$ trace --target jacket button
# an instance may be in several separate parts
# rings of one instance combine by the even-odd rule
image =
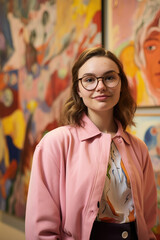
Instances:
[[[122,143],[122,139],[120,137],[118,140],[119,143]]]
[[[122,237],[123,239],[127,239],[128,236],[128,232],[127,231],[123,231],[122,233]]]

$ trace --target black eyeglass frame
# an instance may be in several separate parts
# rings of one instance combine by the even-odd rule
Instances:
[[[88,91],[92,91],[95,90],[98,85],[99,81],[98,79],[102,79],[103,84],[108,88],[113,88],[117,87],[120,81],[121,77],[121,73],[118,73],[115,71],[109,71],[105,73],[104,76],[102,76],[98,77],[94,76],[97,80],[97,82],[96,86],[92,89],[88,89],[83,86],[82,81],[83,78],[85,77],[87,76],[85,76],[81,78],[77,79],[77,81],[81,81],[81,84],[84,89]],[[119,77],[119,81],[118,81],[116,86],[112,87],[106,86],[106,84],[104,82],[104,78],[106,74],[108,74],[109,73],[116,73],[118,76],[119,74],[120,79]]]

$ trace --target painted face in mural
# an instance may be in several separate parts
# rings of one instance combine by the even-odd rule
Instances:
[[[138,89],[139,93],[139,101],[138,103],[146,105],[160,105],[160,4],[159,0],[154,1],[146,1],[147,4],[144,7],[143,13],[140,19],[137,24],[135,35],[135,39],[134,43],[135,49],[135,62],[138,67],[142,72],[142,76],[138,76],[139,87],[141,85],[140,89]],[[142,101],[141,96],[143,99]]]
[[[84,103],[88,108],[88,114],[92,117],[97,112],[102,114],[107,112],[108,113],[112,113],[113,111],[114,106],[116,105],[119,100],[121,87],[121,83],[120,78],[118,74],[115,75],[120,79],[115,87],[106,87],[101,79],[100,78],[98,84],[94,90],[86,90],[82,85],[81,81],[79,81],[79,94],[81,98],[82,98]],[[119,71],[118,67],[115,62],[114,63],[111,59],[104,57],[93,57],[86,61],[79,70],[79,72],[78,77],[81,78],[85,76],[92,76],[87,80],[91,82],[91,78],[94,76],[98,77],[103,76],[108,72],[112,71],[115,73],[119,73]],[[110,78],[112,77],[111,75]]]
[[[152,91],[155,94],[159,93],[160,95],[160,32],[154,31],[148,36],[143,45],[145,58],[146,62],[146,66],[144,69],[144,71],[147,77],[149,87]],[[159,94],[159,98],[160,100],[160,96]]]
[[[143,65],[141,68],[146,78],[146,83],[147,83],[150,94],[155,99],[155,103],[159,105],[160,103],[160,11],[158,11],[152,21],[148,26],[142,33],[141,44],[142,42],[142,51],[144,56],[144,60]]]

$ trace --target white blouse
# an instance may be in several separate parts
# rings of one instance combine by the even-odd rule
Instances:
[[[102,196],[99,207],[99,211],[97,216],[97,220],[100,221],[119,223],[121,223],[130,222],[135,220],[135,214],[134,207],[131,190],[130,181],[119,152],[115,145],[113,141],[112,140],[110,152],[110,156],[108,166],[104,188]]]

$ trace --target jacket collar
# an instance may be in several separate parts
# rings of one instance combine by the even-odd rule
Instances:
[[[95,137],[99,135],[103,134],[96,126],[88,117],[85,113],[82,118],[83,126],[81,127],[78,126],[77,129],[77,131],[80,141],[84,141],[93,137]],[[123,138],[126,143],[130,144],[129,138],[127,132],[123,130],[121,123],[117,120],[116,121],[118,128],[118,130],[114,137],[112,138],[119,138],[119,137]]]

